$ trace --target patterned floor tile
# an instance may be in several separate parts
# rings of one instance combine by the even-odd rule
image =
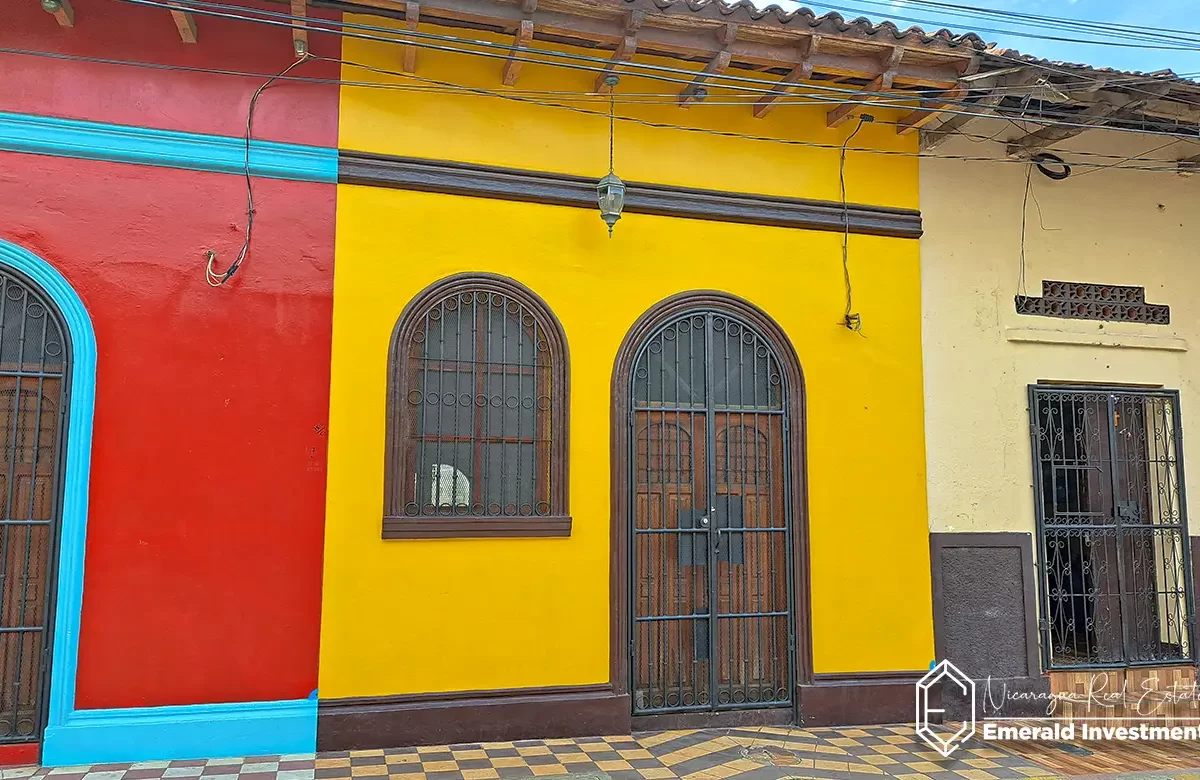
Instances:
[[[593,778],[599,780],[842,780],[849,778],[891,780],[1010,780],[1200,768],[1200,745],[1181,743],[1095,743],[1064,749],[1051,743],[984,743],[976,738],[949,758],[943,758],[917,738],[911,725],[842,728],[796,728],[780,726],[674,731],[570,739],[555,739],[291,755],[48,768],[24,767],[0,770],[0,780],[390,780],[524,780],[541,777]]]

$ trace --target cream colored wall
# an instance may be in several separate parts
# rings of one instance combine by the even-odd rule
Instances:
[[[925,231],[921,244],[928,488],[930,528],[933,532],[1034,531],[1034,521],[1027,385],[1042,380],[1157,384],[1180,390],[1189,495],[1200,496],[1200,448],[1200,264],[1196,257],[1196,228],[1200,214],[1200,178],[1183,178],[1174,173],[1078,168],[1061,183],[1032,171],[1025,244],[1026,294],[1040,296],[1042,279],[1145,286],[1147,302],[1171,305],[1171,326],[1154,326],[1023,316],[1015,314],[1021,255],[1021,210],[1027,166],[1014,163],[921,159],[920,192]],[[1165,141],[1158,137],[1092,131],[1065,144],[1064,158],[1104,160],[1079,156],[1077,152],[1141,157]],[[938,147],[933,154],[1004,157],[1002,145],[955,138]],[[1149,155],[1171,161],[1195,153],[1182,144]],[[971,134],[1010,136],[1000,124],[975,123]],[[1195,499],[1189,504],[1192,534],[1200,532]]]

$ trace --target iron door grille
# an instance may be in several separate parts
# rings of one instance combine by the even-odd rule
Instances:
[[[787,391],[776,350],[770,342],[746,324],[720,311],[694,310],[667,321],[642,342],[632,364],[630,424],[631,564],[631,677],[634,714],[786,706],[792,703],[794,651]]]
[[[1029,390],[1039,552],[1042,648],[1046,669],[1100,668],[1192,662],[1194,656],[1192,581],[1186,511],[1178,392],[1159,390],[1032,385]]]

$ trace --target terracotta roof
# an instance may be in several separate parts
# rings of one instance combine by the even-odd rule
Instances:
[[[1169,68],[1155,71],[1131,71],[1071,62],[1045,59],[1010,48],[999,47],[991,43],[983,52],[986,61],[995,60],[996,65],[1006,67],[1021,64],[1042,67],[1052,72],[1056,70],[1066,71],[1073,75],[1080,73],[1105,75],[1119,77],[1136,77],[1140,79],[1150,79],[1177,82],[1184,84],[1200,84],[1198,80],[1181,76]]]
[[[848,20],[836,11],[818,15],[806,6],[788,12],[777,5],[759,7],[747,0],[728,2],[724,0],[652,0],[653,7],[662,12],[686,11],[698,14],[710,13],[714,10],[723,17],[737,17],[729,20],[746,23],[773,24],[796,28],[804,32],[844,35],[869,38],[888,44],[903,42],[930,45],[944,44],[953,47],[965,46],[977,50],[983,50],[988,45],[975,33],[956,34],[946,28],[928,32],[916,25],[901,29],[891,21],[874,23],[863,16]],[[645,9],[645,4],[635,0],[621,0],[628,5],[638,4]]]

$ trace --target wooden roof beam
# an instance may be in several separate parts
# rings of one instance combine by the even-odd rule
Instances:
[[[921,148],[926,151],[933,150],[951,136],[961,131],[970,123],[982,117],[994,115],[994,107],[1004,100],[1005,92],[994,92],[985,95],[974,102],[971,108],[959,107],[960,111],[973,113],[960,113],[952,115],[938,126],[930,130],[923,130],[921,137]]]
[[[1018,156],[1079,135],[1089,129],[1103,125],[1109,120],[1132,114],[1169,91],[1172,85],[1168,82],[1137,86],[1131,94],[1099,89],[1090,89],[1083,93],[1071,92],[1071,99],[1080,102],[1087,100],[1095,101],[1082,112],[1064,120],[1074,126],[1047,126],[1009,143],[1007,152],[1010,157]]]
[[[198,31],[197,24],[192,13],[181,8],[176,9],[172,8],[170,13],[175,24],[182,43],[193,44],[198,43]]]
[[[761,96],[756,100],[753,112],[755,118],[763,118],[776,106],[779,98],[784,96],[798,84],[811,78],[814,68],[812,60],[813,56],[818,53],[821,42],[821,36],[813,35],[809,39],[801,55],[802,59],[789,73],[782,78],[769,94]]]
[[[53,15],[58,24],[63,27],[73,27],[75,18],[73,7],[70,0],[43,0],[42,5],[44,10]]]
[[[593,92],[606,95],[612,88],[604,82],[607,76],[614,72],[619,64],[633,59],[638,47],[638,36],[645,19],[645,11],[635,10],[628,14],[624,28],[625,34],[618,44],[616,50],[603,71],[597,75]]]
[[[943,109],[951,106],[966,96],[967,90],[962,87],[957,87],[936,98],[921,99],[920,103],[921,107],[904,116],[897,121],[896,130],[897,135],[904,135],[915,131],[934,120]]]
[[[307,16],[307,0],[290,0],[291,14],[294,18],[292,32],[293,51],[297,59],[306,56],[309,50],[309,46],[307,26],[304,20]]]
[[[885,63],[885,70],[861,90],[866,93],[874,93],[886,91],[892,88],[896,74],[895,68],[900,64],[904,51],[901,47],[895,47]],[[827,127],[832,128],[837,128],[854,116],[862,106],[864,100],[844,103],[827,112]]]
[[[509,57],[505,62],[502,73],[502,82],[504,86],[514,86],[523,64],[523,60],[519,58],[522,53],[516,50],[527,47],[532,41],[534,33],[534,23],[530,20],[523,20],[520,24],[514,37],[513,49]]]
[[[958,111],[935,128],[921,131],[921,148],[926,151],[933,150],[951,136],[961,131],[969,124],[981,118],[995,115],[995,108],[1009,95],[1014,94],[1014,88],[1026,86],[1040,78],[1038,72],[1035,68],[1015,68],[1001,74],[998,78],[988,80],[990,88],[969,107],[959,106]],[[972,80],[973,86],[982,80]]]
[[[726,47],[709,61],[704,68],[679,94],[679,104],[681,108],[688,108],[693,102],[703,99],[708,92],[703,86],[709,78],[724,73],[731,61],[731,55],[728,48],[736,40],[738,27],[731,23],[726,25],[718,32],[718,40]]]
[[[410,0],[405,5],[405,29],[411,32],[417,31],[421,12],[420,3]],[[403,47],[402,58],[403,56],[402,69],[404,73],[415,73],[418,47],[407,43]]]
[[[1128,109],[1130,104],[1112,104],[1099,102],[1090,106],[1082,112],[1061,120],[1070,124],[1064,125],[1050,125],[1009,142],[1007,148],[1008,157],[1018,157],[1052,145],[1079,135],[1091,128],[1102,125],[1107,120]]]

